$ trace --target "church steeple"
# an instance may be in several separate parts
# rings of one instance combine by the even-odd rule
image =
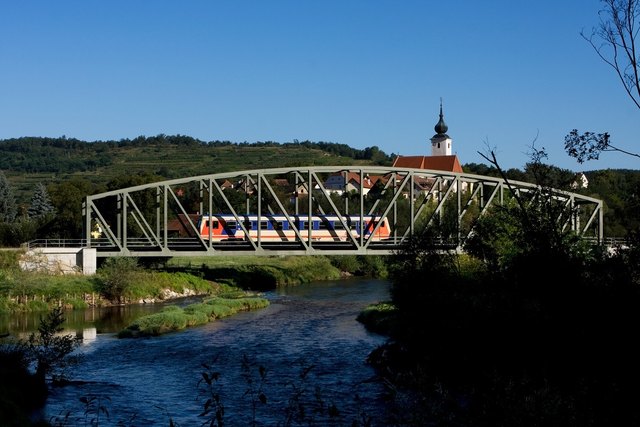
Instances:
[[[451,155],[451,147],[452,139],[447,135],[448,127],[444,120],[443,110],[442,103],[442,97],[440,100],[440,109],[439,120],[435,126],[434,129],[436,133],[431,139],[432,149],[432,156]]]
[[[436,135],[434,136],[447,136],[446,133],[448,131],[448,127],[444,121],[442,104],[442,100],[441,98],[440,105],[440,109],[439,120],[437,124],[435,125],[434,130],[436,131]]]

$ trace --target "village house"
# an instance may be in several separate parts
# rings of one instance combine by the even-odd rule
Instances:
[[[351,172],[338,172],[331,174],[323,184],[324,188],[329,192],[341,195],[345,192],[359,191],[360,187],[361,178],[359,173]],[[381,177],[365,175],[362,180],[363,195],[367,194]]]

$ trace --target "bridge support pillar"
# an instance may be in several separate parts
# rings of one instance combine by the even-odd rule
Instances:
[[[80,261],[82,269],[82,273],[85,275],[92,275],[96,273],[97,266],[97,262],[96,249],[94,248],[83,248],[81,252],[81,257]]]

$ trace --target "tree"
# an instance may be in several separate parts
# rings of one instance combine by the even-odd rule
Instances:
[[[600,58],[607,64],[612,67],[620,80],[625,91],[635,105],[640,109],[640,47],[636,42],[640,29],[640,0],[602,0],[604,7],[600,12],[600,23],[588,36],[582,31],[582,36],[594,49]],[[574,128],[565,138],[565,149],[569,156],[576,158],[578,162],[582,163],[586,160],[597,160],[602,152],[609,151],[616,151],[640,158],[640,154],[625,150],[611,144],[610,135],[606,133],[585,132],[581,134]]]
[[[17,206],[15,196],[12,188],[8,182],[5,175],[3,171],[0,171],[0,222],[11,222],[15,220],[17,213]]]
[[[28,217],[33,219],[37,219],[42,218],[54,212],[54,208],[51,202],[48,192],[46,188],[42,183],[37,183],[34,193],[31,199],[30,205],[27,212]]]
[[[61,238],[79,238],[82,234],[83,221],[82,210],[82,204],[86,196],[92,194],[101,190],[87,180],[79,178],[72,178],[71,180],[53,184],[49,188],[52,203],[55,208],[56,216],[49,228],[49,236]]]
[[[43,379],[49,376],[56,381],[66,379],[66,373],[67,369],[76,364],[79,360],[79,356],[72,354],[80,344],[80,339],[70,334],[63,334],[63,329],[62,325],[66,319],[63,317],[63,309],[60,307],[56,307],[48,314],[46,318],[41,318],[37,333],[32,333],[25,344],[27,353],[36,364],[36,377]]]

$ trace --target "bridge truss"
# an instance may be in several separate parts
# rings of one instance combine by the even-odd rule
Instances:
[[[98,257],[123,256],[150,257],[241,255],[391,254],[405,246],[412,236],[429,227],[437,227],[441,245],[457,249],[472,232],[477,219],[499,206],[514,202],[514,194],[531,204],[543,193],[533,184],[477,175],[430,170],[368,166],[320,166],[238,171],[176,179],[136,186],[88,196],[83,204],[84,237],[87,247],[96,248]],[[558,221],[563,230],[569,229],[582,236],[603,241],[603,213],[601,200],[570,192],[550,189],[547,194],[558,207]],[[368,237],[363,233],[340,240],[317,240],[311,229],[303,229],[296,218],[312,215],[336,215],[346,228],[346,216],[387,218],[392,230],[388,238],[374,239],[381,222],[377,222],[372,234]],[[281,215],[296,238],[281,242],[263,239],[259,230],[257,236],[249,237],[244,215]],[[199,231],[200,217],[211,213],[231,215],[247,236],[240,240],[217,241]],[[361,218],[360,231],[365,226]]]

